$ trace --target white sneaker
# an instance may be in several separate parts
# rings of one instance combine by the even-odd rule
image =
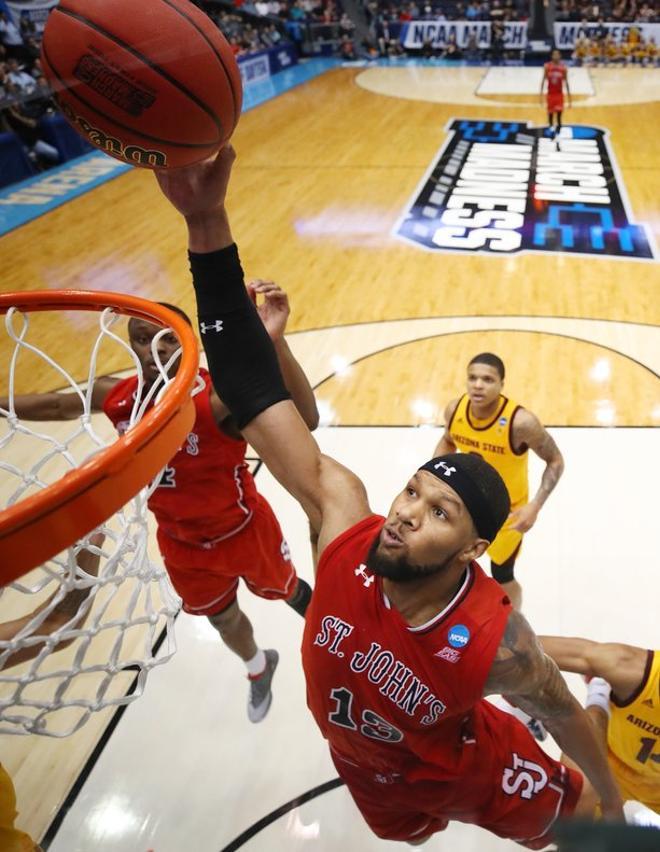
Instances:
[[[248,717],[251,722],[258,723],[266,716],[272,702],[271,682],[279,660],[279,653],[273,649],[264,650],[266,661],[266,666],[263,673],[255,678],[250,678],[250,690],[248,704]]]
[[[630,800],[625,802],[623,807],[626,824],[655,828],[660,830],[660,815],[642,803],[634,800]]]

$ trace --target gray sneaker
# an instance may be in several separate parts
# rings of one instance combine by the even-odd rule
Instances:
[[[248,717],[251,722],[256,723],[260,722],[267,714],[272,701],[271,683],[279,660],[279,655],[277,651],[273,649],[269,649],[264,651],[266,659],[266,667],[263,673],[257,678],[250,681],[250,691],[248,703]]]

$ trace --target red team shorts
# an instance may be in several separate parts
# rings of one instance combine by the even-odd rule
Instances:
[[[562,112],[564,108],[563,94],[552,94],[547,96],[547,113],[553,113]]]
[[[173,586],[183,601],[183,610],[196,615],[214,615],[225,609],[235,600],[240,577],[254,594],[267,599],[286,599],[293,593],[296,583],[296,572],[279,524],[269,504],[258,494],[251,521],[239,532],[209,547],[192,544],[171,538],[158,528],[157,537],[160,551]]]
[[[552,827],[557,818],[571,816],[582,790],[582,776],[549,756],[540,748],[526,727],[512,716],[499,711],[502,718],[497,720],[495,734],[477,742],[474,771],[457,780],[449,781],[428,780],[410,781],[398,776],[385,776],[348,762],[331,750],[333,760],[340,776],[347,786],[358,808],[374,833],[384,839],[402,841],[416,840],[446,829],[451,820],[477,825],[501,837],[513,840],[530,849],[544,849],[552,839]]]

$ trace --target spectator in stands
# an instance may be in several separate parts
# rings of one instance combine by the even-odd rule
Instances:
[[[474,0],[471,0],[466,10],[466,16],[467,20],[472,22],[477,20],[480,16],[480,12],[479,8]]]
[[[481,57],[481,52],[478,43],[476,34],[472,31],[469,35],[464,54],[466,60],[470,62],[478,62]]]
[[[457,43],[455,35],[450,34],[443,54],[443,58],[450,60],[458,60],[462,58],[462,54],[460,48]]]
[[[22,10],[21,12],[19,26],[20,34],[24,41],[29,37],[36,38],[36,27],[34,22],[31,18],[28,10]]]
[[[261,16],[268,16],[270,13],[270,5],[268,0],[257,0],[255,5],[256,13]]]
[[[341,34],[352,35],[355,25],[353,21],[345,11],[341,17],[339,21],[339,26]]]
[[[40,170],[47,168],[58,163],[60,158],[58,150],[42,139],[38,120],[28,115],[24,105],[18,102],[10,105],[3,112],[2,116],[7,127],[16,134],[26,149],[31,160]]]
[[[35,90],[36,86],[35,78],[24,70],[24,66],[20,66],[18,60],[14,57],[10,57],[7,62],[8,75],[7,73],[8,80],[14,88],[17,93],[23,95],[29,94]]]
[[[10,94],[11,84],[9,83],[6,62],[0,60],[0,100],[2,100]]]
[[[12,57],[23,57],[23,40],[17,27],[4,11],[0,10],[0,41],[6,49],[7,56]]]
[[[492,24],[491,29],[491,60],[495,65],[500,64],[504,54],[504,24],[500,21],[495,20]]]
[[[348,35],[344,34],[341,38],[339,53],[342,59],[346,61],[354,61],[358,59],[353,39]]]

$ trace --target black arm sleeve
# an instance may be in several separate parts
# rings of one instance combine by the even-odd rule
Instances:
[[[236,245],[213,252],[201,254],[188,252],[196,297],[200,335],[207,357],[213,385],[218,395],[231,412],[240,431],[261,412],[278,402],[290,398],[281,373],[276,352],[268,334],[247,291]]]

